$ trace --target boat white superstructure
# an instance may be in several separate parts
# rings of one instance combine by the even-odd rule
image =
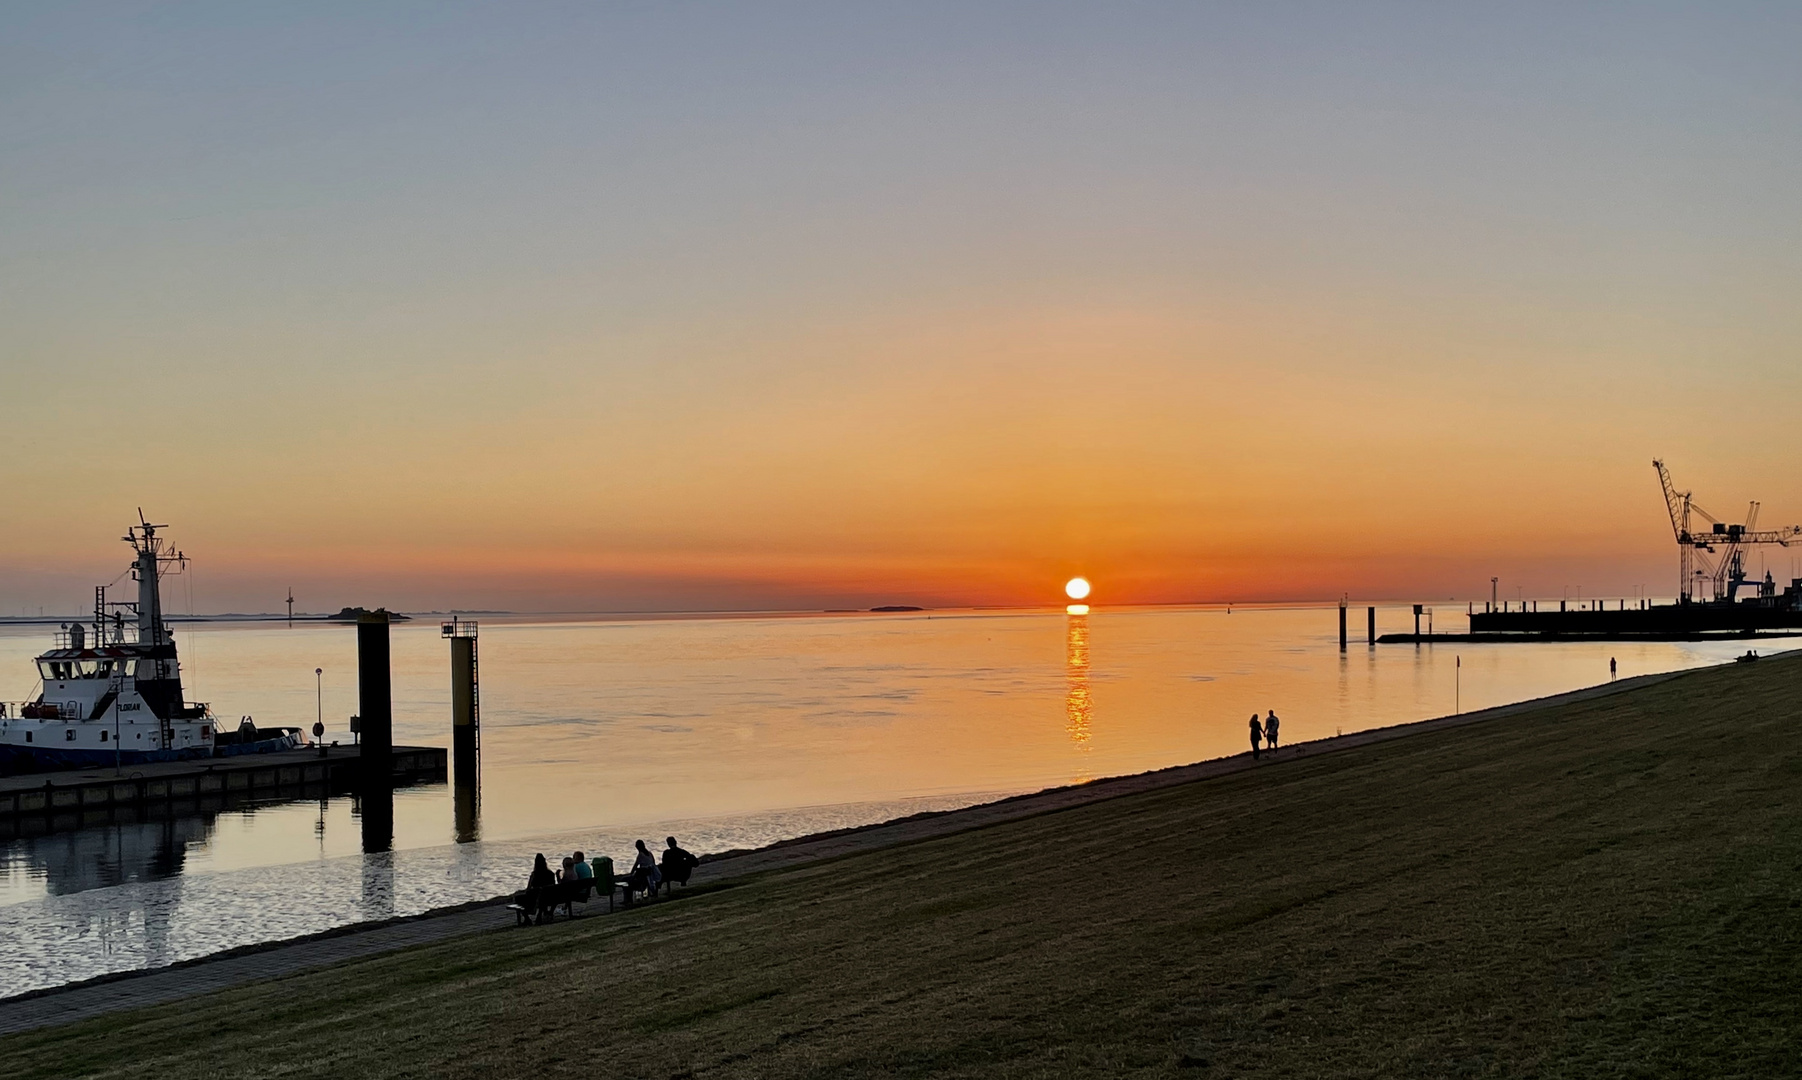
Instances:
[[[185,555],[169,547],[140,513],[140,523],[129,528],[124,540],[135,549],[131,573],[137,584],[136,601],[108,602],[105,586],[97,587],[92,625],[67,623],[50,649],[36,657],[41,691],[34,700],[0,703],[0,770],[12,772],[136,763],[291,748],[301,742],[297,727],[259,732],[247,716],[237,729],[223,733],[207,704],[186,702],[175,640],[161,610],[160,585],[163,575],[186,567]]]

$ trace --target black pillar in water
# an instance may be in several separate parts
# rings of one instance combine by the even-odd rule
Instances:
[[[1347,649],[1347,604],[1343,599],[1339,606],[1339,647],[1342,652]]]
[[[364,787],[355,805],[360,820],[362,849],[365,853],[387,852],[392,848],[393,830],[393,787],[384,784]]]
[[[474,784],[456,784],[453,791],[454,836],[457,843],[467,843],[479,840],[480,819],[479,814],[479,781]]]
[[[367,789],[372,781],[379,780],[381,786],[388,787],[390,782],[392,742],[392,716],[389,619],[387,611],[363,613],[358,619],[359,701],[361,724],[361,758],[359,771],[362,786]]]
[[[477,650],[476,624],[454,620],[442,627],[451,644],[454,807],[456,839],[460,842],[474,841],[479,835],[479,672]]]
[[[1412,608],[1414,623],[1414,635],[1417,640],[1420,635],[1420,620],[1423,610],[1423,605],[1419,604],[1415,604]]]
[[[1376,609],[1373,605],[1367,608],[1367,644],[1374,645],[1376,640]]]

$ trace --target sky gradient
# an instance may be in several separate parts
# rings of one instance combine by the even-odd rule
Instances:
[[[141,505],[194,557],[197,609],[275,611],[292,585],[300,608],[615,610],[1057,603],[1066,577],[1088,575],[1096,603],[1481,596],[1498,574],[1508,595],[1672,593],[1676,561],[1650,460],[1656,454],[1721,517],[1761,498],[1766,525],[1802,522],[1795,427],[1802,405],[1802,16],[1787,6],[1468,5],[979,5],[11,5],[0,9],[0,482],[13,523],[0,534],[0,614],[76,609],[126,565],[117,537]],[[1781,579],[1795,556],[1766,556]]]

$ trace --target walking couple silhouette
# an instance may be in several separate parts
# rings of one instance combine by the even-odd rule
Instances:
[[[1261,756],[1260,742],[1265,743],[1270,751],[1275,752],[1278,747],[1280,720],[1272,709],[1265,720],[1261,722],[1257,714],[1253,713],[1249,721],[1250,741],[1254,760]]]

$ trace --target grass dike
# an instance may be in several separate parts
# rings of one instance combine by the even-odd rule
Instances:
[[[1802,654],[1698,671],[1636,688],[1075,807],[943,837],[757,875],[627,914],[468,937],[146,1009],[0,1039],[6,1076],[330,1077],[1029,1076],[1437,1077],[1790,1076],[1802,1065]]]

